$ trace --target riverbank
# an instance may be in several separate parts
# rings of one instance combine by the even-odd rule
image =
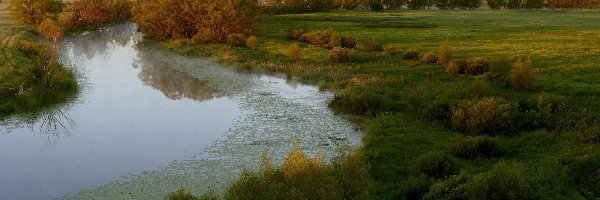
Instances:
[[[262,66],[274,71],[296,76],[323,89],[329,89],[338,93],[330,106],[337,111],[348,114],[369,130],[363,141],[363,150],[371,166],[370,172],[376,182],[373,194],[378,200],[409,197],[422,197],[433,185],[448,183],[443,179],[421,177],[418,163],[429,158],[423,155],[442,154],[456,161],[457,168],[475,179],[485,179],[485,174],[505,165],[510,169],[508,173],[521,174],[536,196],[543,199],[550,198],[578,199],[597,195],[598,181],[594,177],[598,169],[596,160],[600,159],[597,122],[600,117],[600,89],[597,77],[600,72],[597,64],[600,60],[599,12],[586,10],[495,11],[484,10],[480,11],[409,11],[376,13],[368,12],[338,12],[294,15],[266,16],[257,29],[259,44],[256,49],[215,44],[197,44],[187,41],[162,41],[162,46],[185,55],[208,56],[243,67]],[[483,97],[501,97],[519,110],[513,123],[522,123],[513,136],[485,137],[497,145],[498,155],[466,158],[454,153],[457,146],[464,149],[465,144],[484,137],[466,134],[452,128],[449,117],[454,109],[465,101]],[[447,40],[456,59],[470,59],[478,57],[491,61],[504,57],[512,61],[518,58],[530,58],[534,64],[535,88],[528,91],[518,91],[491,80],[487,81],[483,91],[475,83],[488,77],[463,75],[450,76],[442,66],[409,59],[404,55],[412,49],[422,55],[429,53],[437,54],[441,45]],[[311,30],[332,29],[343,35],[353,35],[359,42],[372,38],[376,43],[401,49],[399,54],[353,50],[355,60],[347,63],[337,63],[329,60],[329,50],[300,42],[301,53],[299,62],[291,61],[286,55],[287,48],[296,42],[285,37],[287,30],[300,27]],[[552,107],[550,125],[545,125],[540,104]]]
[[[77,91],[77,85],[75,75],[69,70],[59,64],[51,44],[38,41],[31,39],[33,36],[32,31],[24,25],[17,25],[12,21],[8,8],[9,2],[5,1],[0,3],[0,114],[0,119],[16,114],[27,113],[32,113],[53,105],[65,102],[74,96]]]

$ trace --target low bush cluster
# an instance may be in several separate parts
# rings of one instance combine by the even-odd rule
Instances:
[[[485,137],[476,137],[467,139],[454,144],[450,148],[450,152],[454,155],[458,157],[467,159],[482,158],[489,158],[501,155],[499,148],[499,146],[497,142],[491,138],[483,136]]]
[[[488,72],[489,70],[489,64],[486,59],[482,58],[475,58],[467,61],[461,60],[451,61],[446,67],[447,72],[452,75],[460,74],[475,75],[482,75]]]
[[[428,54],[424,54],[421,59],[423,63],[431,64],[435,64],[438,63],[438,56],[436,54],[432,53],[426,53]]]
[[[228,35],[227,39],[227,43],[232,46],[237,46],[235,47],[244,46],[246,43],[247,39],[245,35],[244,34],[236,33],[237,34],[232,34]]]
[[[502,98],[496,97],[487,97],[483,98],[470,100],[456,107],[453,112],[452,119],[452,124],[454,128],[474,135],[512,135],[514,132],[512,122],[514,116],[516,112],[516,107]]]
[[[449,156],[440,152],[436,152],[432,153],[429,153],[418,158],[416,162],[415,161],[415,166],[414,173],[418,175],[421,174],[429,178],[436,179],[445,179],[460,172],[457,162]]]
[[[392,45],[388,45],[390,46],[386,46],[383,48],[383,52],[387,55],[397,55],[401,52],[400,51],[399,47]]]
[[[329,54],[329,59],[336,62],[342,63],[349,62],[353,60],[353,56],[351,51],[349,49],[338,47],[334,47],[331,51],[330,56]]]
[[[411,50],[406,51],[403,56],[404,59],[407,60],[418,60],[420,59],[420,55],[419,52],[413,49],[409,49]]]
[[[373,38],[369,38],[361,42],[359,42],[356,46],[356,48],[363,51],[372,52],[378,52],[383,50],[383,46],[380,44],[376,43],[374,39]]]
[[[285,53],[288,58],[292,61],[294,62],[298,62],[301,58],[302,51],[301,47],[297,44],[293,44],[287,48]]]

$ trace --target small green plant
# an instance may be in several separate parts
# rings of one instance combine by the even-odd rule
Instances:
[[[449,45],[447,39],[441,46],[437,56],[438,59],[437,60],[438,64],[440,64],[444,66],[446,66],[451,63],[452,57],[452,47]]]
[[[419,157],[415,163],[415,167],[414,171],[416,175],[422,174],[429,178],[438,179],[444,179],[449,177],[449,176],[458,174],[460,171],[457,162],[449,156],[440,152],[432,152]]]
[[[251,49],[256,49],[258,46],[258,38],[255,36],[251,36],[247,38],[246,43],[246,47],[250,48]]]
[[[482,158],[490,158],[495,156],[499,156],[501,153],[499,149],[499,146],[496,141],[488,137],[476,137],[467,139],[454,144],[450,148],[450,152],[454,155],[458,157],[467,159]]]
[[[403,55],[403,57],[406,61],[407,60],[418,60],[420,59],[420,55],[419,52],[413,49],[409,50]]]
[[[401,52],[400,51],[399,47],[392,45],[388,45],[390,46],[385,46],[383,50],[383,52],[387,55],[397,55]]]
[[[351,36],[344,36],[343,38],[342,36],[342,40],[341,43],[342,47],[347,48],[355,48],[357,44],[357,42],[355,38]]]
[[[438,61],[438,56],[436,54],[432,53],[428,53],[424,55],[423,56],[421,59],[423,63],[432,64],[436,64]]]
[[[330,54],[329,57],[330,60],[341,63],[353,61],[353,56],[351,51],[347,49],[338,47],[336,47],[332,49]]]
[[[298,62],[301,58],[302,51],[301,47],[297,44],[294,44],[290,46],[286,49],[286,55],[290,60],[294,62]]]
[[[246,44],[246,36],[243,34],[230,34],[227,38],[227,42],[229,45],[238,47],[241,46],[245,46]]]
[[[483,78],[477,78],[472,82],[471,86],[471,90],[476,94],[479,96],[483,96],[488,93],[489,93],[490,87],[489,83]]]
[[[454,128],[474,135],[511,135],[514,131],[511,123],[513,119],[516,109],[514,106],[503,99],[498,97],[486,97],[479,99],[474,99],[466,102],[458,106],[454,111],[452,117],[452,124]]]
[[[490,66],[489,73],[486,75],[488,79],[499,84],[507,87],[510,86],[511,82],[511,70],[514,64],[514,61],[505,57],[500,57],[491,61]]]
[[[513,87],[517,90],[522,91],[526,91],[532,89],[534,85],[533,66],[531,59],[528,59],[524,61],[520,59],[517,59],[511,72],[511,78]]]
[[[477,176],[472,179],[474,180],[467,184],[465,193],[468,199],[503,199],[526,200],[537,199],[534,191],[525,178],[520,170],[510,166],[506,162],[502,162],[495,166],[491,171]]]

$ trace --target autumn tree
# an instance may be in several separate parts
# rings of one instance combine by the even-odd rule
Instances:
[[[38,27],[38,30],[42,36],[55,42],[58,39],[64,34],[62,27],[55,21],[49,18],[47,18],[43,21],[42,21]]]
[[[9,8],[12,16],[18,23],[21,23],[36,26],[41,23],[44,19],[48,17],[47,14],[49,8],[51,4],[51,0],[11,0]]]

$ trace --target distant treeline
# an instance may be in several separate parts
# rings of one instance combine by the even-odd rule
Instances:
[[[592,9],[600,8],[600,0],[264,0],[260,3],[265,6],[267,11],[274,14],[292,13],[313,12],[325,11],[333,9],[345,9],[349,10],[356,9],[368,9],[376,11],[387,9],[401,9],[405,8],[412,9],[425,9],[436,8],[444,10],[453,9],[469,9],[482,8],[499,9],[503,8],[510,9],[534,9],[547,8],[558,9],[569,8]]]

